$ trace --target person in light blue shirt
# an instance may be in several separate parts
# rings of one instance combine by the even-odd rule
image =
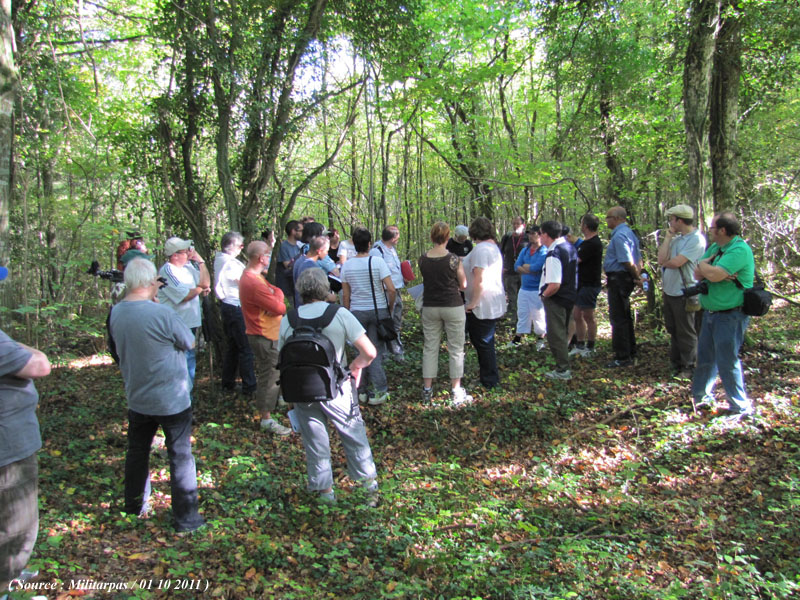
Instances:
[[[697,341],[701,320],[701,308],[697,297],[688,298],[683,296],[682,290],[695,284],[694,273],[697,263],[705,251],[706,241],[694,225],[694,209],[687,205],[678,205],[666,210],[669,226],[659,247],[657,256],[658,264],[662,267],[663,307],[664,322],[671,339],[670,350],[670,361],[673,372],[681,378],[690,378],[696,363]]]
[[[532,327],[537,340],[537,351],[544,348],[544,338],[546,331],[546,324],[544,308],[539,292],[539,285],[548,249],[540,242],[540,228],[536,225],[530,225],[527,229],[528,244],[520,253],[514,265],[514,270],[521,275],[521,284],[517,299],[517,317],[516,334],[512,341],[512,345],[521,343],[521,335],[530,334]]]
[[[615,359],[607,364],[608,368],[624,367],[633,365],[636,354],[636,346],[633,317],[630,302],[630,296],[636,286],[641,284],[640,271],[641,257],[638,237],[626,223],[627,212],[621,205],[608,209],[606,216],[606,222],[612,233],[609,240],[603,265],[607,278],[609,313],[612,332],[612,346]]]

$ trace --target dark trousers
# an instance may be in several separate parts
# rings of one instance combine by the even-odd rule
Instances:
[[[568,347],[569,341],[568,332],[572,311],[572,306],[564,307],[551,298],[544,298],[543,302],[545,310],[546,324],[546,334],[550,350],[555,360],[557,370],[561,371],[565,371],[569,369]]]
[[[466,319],[468,335],[472,344],[476,349],[479,365],[479,375],[481,384],[488,389],[495,387],[499,384],[499,375],[496,361],[495,342],[495,335],[496,319],[479,319],[473,313],[469,312]]]
[[[138,515],[147,511],[149,507],[150,483],[149,460],[152,441],[160,424],[164,433],[169,458],[173,521],[176,531],[191,531],[205,523],[198,512],[198,498],[195,462],[191,451],[192,409],[190,407],[181,412],[173,415],[145,415],[132,410],[128,411],[129,426],[128,435],[128,445],[125,463],[125,512]]]
[[[33,550],[38,531],[38,457],[34,454],[29,457],[4,466],[0,469],[0,594],[8,592],[8,583],[19,575],[27,564]]]
[[[630,296],[634,288],[633,278],[626,272],[614,272],[608,274],[608,286],[607,291],[608,295],[609,315],[612,332],[612,346],[616,360],[626,360],[636,356],[636,346],[633,315],[631,309]]]
[[[234,389],[237,370],[242,382],[242,392],[246,394],[254,393],[257,386],[254,370],[254,363],[253,352],[249,344],[245,331],[245,325],[241,308],[221,302],[221,316],[226,342],[226,350],[223,358],[222,373],[222,387],[226,389]]]

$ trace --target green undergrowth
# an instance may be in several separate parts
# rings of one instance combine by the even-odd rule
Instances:
[[[800,314],[785,307],[753,323],[744,356],[749,390],[759,406],[757,418],[736,426],[692,409],[686,381],[670,379],[663,333],[642,325],[639,366],[613,373],[605,369],[609,342],[601,340],[597,356],[573,365],[573,381],[552,383],[542,376],[552,365],[548,353],[535,353],[532,344],[500,352],[502,391],[487,392],[475,384],[475,353],[468,346],[465,384],[477,400],[470,406],[451,408],[444,378],[430,405],[419,402],[421,341],[416,313],[406,315],[407,362],[387,364],[392,402],[363,410],[380,475],[381,505],[367,509],[361,489],[348,480],[340,444],[332,435],[338,504],[322,505],[305,490],[305,461],[300,439],[278,440],[258,431],[253,409],[240,399],[223,396],[208,376],[208,359],[201,353],[194,450],[207,528],[189,537],[177,537],[170,528],[168,465],[163,446],[152,452],[154,509],[146,520],[120,513],[126,430],[125,402],[120,375],[115,365],[64,366],[39,383],[44,447],[40,455],[41,530],[32,562],[60,590],[49,597],[67,597],[71,581],[124,582],[129,586],[113,597],[199,597],[198,588],[216,598],[476,598],[521,599],[788,598],[797,593],[800,577],[800,413],[797,335],[791,335]],[[498,344],[514,335],[509,323],[499,325]],[[440,357],[440,375],[448,372],[444,349]]]

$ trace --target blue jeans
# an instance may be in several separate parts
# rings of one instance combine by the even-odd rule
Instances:
[[[254,393],[257,386],[254,370],[254,364],[253,353],[245,333],[245,325],[241,308],[221,302],[221,317],[227,345],[222,366],[222,387],[230,390],[235,387],[237,368],[242,382],[242,392],[246,394]]]
[[[191,451],[192,409],[190,407],[180,413],[172,415],[145,415],[129,409],[128,445],[125,462],[125,512],[132,514],[142,514],[148,510],[151,490],[149,468],[149,460],[152,441],[160,424],[164,433],[169,458],[173,521],[176,531],[192,531],[205,523],[198,511],[198,498],[195,462]]]
[[[713,400],[713,391],[718,373],[730,403],[730,409],[736,412],[751,412],[752,405],[746,394],[741,364],[738,355],[749,320],[747,316],[739,310],[727,312],[705,312],[698,341],[697,362],[692,382],[692,395],[696,402]]]
[[[190,396],[194,386],[196,370],[196,346],[185,351],[189,378],[189,386]],[[196,336],[198,327],[191,328],[192,333]]]
[[[495,333],[496,319],[479,319],[472,312],[468,312],[466,317],[467,329],[470,340],[476,350],[479,364],[479,376],[481,384],[488,389],[495,387],[499,384],[499,374],[496,361],[495,342]]]
[[[351,311],[364,328],[368,337],[377,350],[377,356],[372,362],[362,373],[359,389],[360,394],[368,392],[370,382],[376,392],[381,393],[387,391],[388,387],[387,378],[382,364],[383,360],[383,356],[386,350],[386,343],[378,338],[377,333],[377,328],[378,318],[386,318],[390,316],[387,308],[383,308],[378,310],[377,316],[374,310],[367,310],[363,311],[359,310]]]

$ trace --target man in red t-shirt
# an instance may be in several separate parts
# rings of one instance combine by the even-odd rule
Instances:
[[[239,281],[239,294],[248,340],[254,354],[257,385],[255,396],[261,419],[260,425],[262,429],[281,436],[288,436],[292,430],[281,425],[271,417],[271,413],[276,407],[280,388],[278,384],[279,372],[276,368],[278,360],[278,337],[281,319],[286,312],[283,293],[281,289],[267,282],[261,272],[269,267],[274,240],[271,244],[261,241],[252,241],[247,248],[248,264]]]

